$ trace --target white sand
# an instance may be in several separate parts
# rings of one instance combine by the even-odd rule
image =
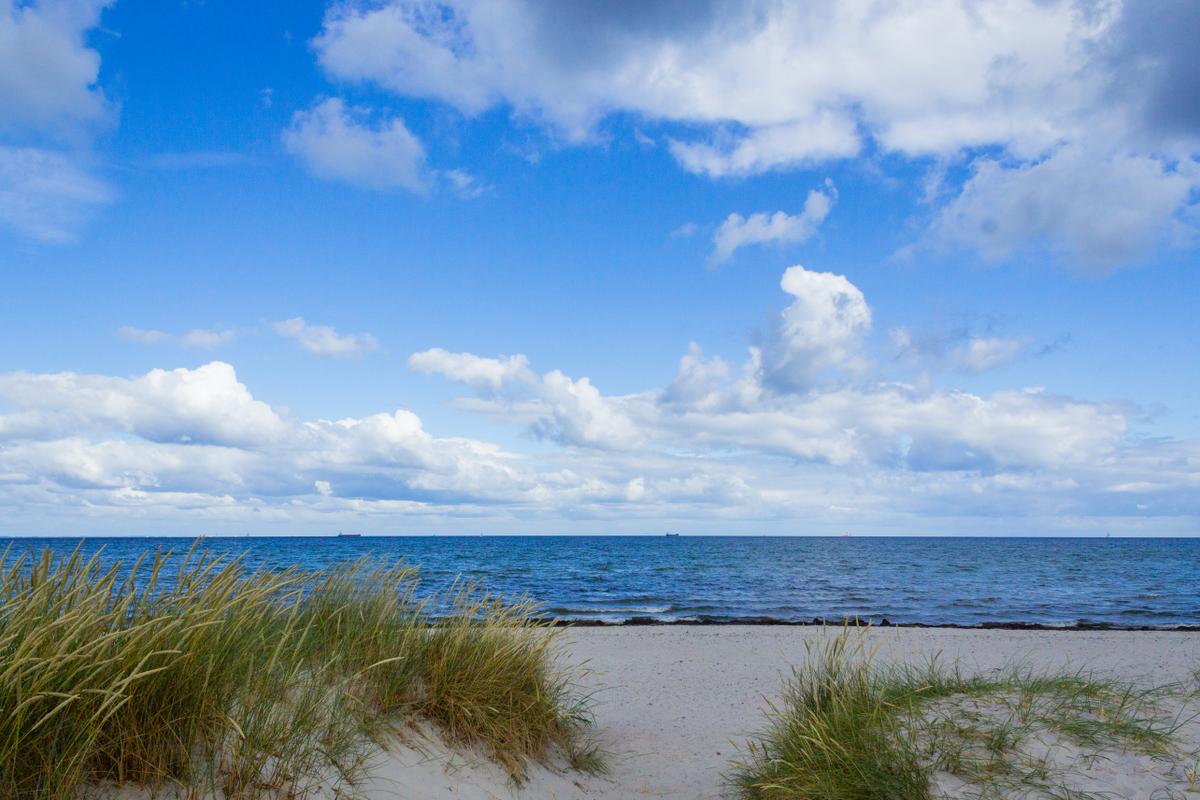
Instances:
[[[367,788],[369,798],[571,799],[680,798],[690,800],[726,797],[721,775],[739,744],[762,726],[764,701],[778,694],[781,671],[805,658],[805,640],[821,635],[819,629],[801,627],[715,626],[667,626],[636,628],[586,628],[570,630],[569,656],[595,670],[592,683],[604,687],[596,699],[597,732],[611,748],[610,774],[602,779],[565,775],[539,768],[521,790],[508,786],[499,770],[473,759],[449,755],[450,771],[442,769],[448,753],[437,747],[425,760],[404,748],[381,762],[375,771],[379,782]],[[965,671],[983,672],[1019,663],[1033,667],[1087,669],[1149,686],[1191,680],[1200,663],[1200,634],[1164,632],[1062,632],[893,628],[873,630],[881,659],[923,659],[939,651],[948,662],[958,661]],[[1187,788],[1184,776],[1146,758],[1125,755],[1094,763],[1080,775],[1079,788],[1112,792],[1114,797],[1148,798],[1160,787]],[[1188,731],[1200,748],[1200,728],[1194,725]],[[1063,760],[1071,758],[1070,748],[1059,748]]]
[[[644,628],[572,629],[572,655],[588,660],[600,679],[613,687],[598,696],[597,717],[600,732],[625,753],[613,759],[609,785],[589,781],[589,792],[559,797],[618,798],[723,798],[721,775],[737,745],[762,726],[764,699],[777,697],[781,671],[805,658],[805,640],[822,634],[812,627],[718,626],[665,626]],[[1019,662],[1035,667],[1089,669],[1149,686],[1189,680],[1200,666],[1200,633],[1015,631],[893,628],[873,630],[881,659],[922,659],[940,651],[948,662],[958,661],[966,672],[983,672]],[[1158,784],[1143,774],[1123,797],[1148,799]],[[541,797],[537,786],[526,797]]]
[[[596,698],[597,733],[612,752],[608,777],[595,778],[537,768],[522,788],[510,786],[501,770],[474,755],[450,752],[434,743],[423,754],[402,746],[379,757],[370,784],[358,788],[369,800],[459,798],[463,800],[629,800],[636,798],[679,798],[686,800],[729,797],[720,776],[739,745],[762,726],[765,699],[777,697],[781,671],[804,660],[806,640],[823,634],[812,627],[706,626],[665,626],[625,628],[584,628],[567,631],[569,657],[595,670],[591,682],[603,688]],[[966,672],[984,672],[1019,663],[1038,668],[1084,669],[1149,686],[1194,680],[1200,665],[1200,633],[1160,632],[1064,632],[890,628],[872,630],[882,659],[923,659],[939,651],[947,662],[957,661]],[[1078,789],[1104,790],[1119,798],[1190,797],[1182,768],[1127,754],[1116,754],[1090,765],[1079,777]],[[1200,723],[1191,723],[1185,731],[1191,749],[1200,749]],[[1069,762],[1073,751],[1049,740],[1043,747]]]

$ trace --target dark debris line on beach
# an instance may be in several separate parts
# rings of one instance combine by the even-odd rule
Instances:
[[[560,627],[620,627],[697,625],[708,626],[735,626],[834,627],[883,627],[929,629],[1044,631],[1135,631],[1158,632],[1200,632],[1200,625],[1185,625],[1163,626],[1139,625],[1130,626],[1085,621],[1062,625],[1027,622],[984,622],[976,624],[910,622],[894,623],[883,617],[879,621],[854,618],[825,618],[815,617],[810,620],[789,620],[767,617],[699,617],[687,619],[664,619],[642,616],[634,616],[620,620],[608,620],[592,618],[546,619],[549,624]]]

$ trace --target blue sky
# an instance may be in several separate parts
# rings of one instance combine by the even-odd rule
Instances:
[[[0,533],[79,533],[572,532],[1193,535],[1200,531],[1200,275],[1196,258],[1200,205],[1200,62],[1190,41],[1200,19],[1192,4],[1038,3],[757,4],[291,3],[253,9],[229,2],[6,2],[0,24]]]

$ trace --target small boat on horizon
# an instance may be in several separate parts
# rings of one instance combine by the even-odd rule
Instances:
[[[681,534],[677,533],[667,532],[664,536],[671,537],[677,537]]]
[[[362,536],[362,533],[343,532],[339,532],[337,535],[338,538],[357,538]]]

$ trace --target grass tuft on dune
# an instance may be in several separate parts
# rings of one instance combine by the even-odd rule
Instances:
[[[417,575],[410,567],[361,561],[315,572],[294,569],[249,572],[241,561],[216,559],[194,549],[179,561],[166,554],[147,555],[129,568],[80,555],[0,558],[0,796],[17,800],[65,800],[98,783],[198,788],[231,798],[303,797],[319,786],[352,787],[385,734],[430,725],[453,743],[480,748],[519,781],[531,761],[600,766],[597,750],[587,741],[588,703],[574,692],[572,673],[560,667],[556,633],[537,619],[530,603],[505,604],[462,585],[451,588],[450,613],[436,616],[415,595]]]
[[[934,659],[919,667],[900,664],[878,667],[863,631],[849,629],[809,644],[806,662],[791,670],[779,702],[769,708],[767,728],[750,743],[728,774],[734,788],[746,800],[925,800],[947,796],[993,800],[1016,797],[1099,800],[1108,794],[1077,788],[1074,779],[1079,769],[1115,753],[1134,753],[1185,768],[1197,755],[1179,751],[1175,734],[1184,722],[1164,701],[1189,694],[1186,687],[1172,686],[1145,690],[1083,672],[1035,672],[1017,667],[985,676],[967,675]]]
[[[808,658],[787,678],[780,703],[769,708],[770,727],[759,737],[750,741],[745,757],[736,764],[730,776],[743,797],[758,800],[875,800],[925,800],[928,796],[928,777],[901,726],[900,707],[889,698],[887,685],[873,669],[864,638],[845,633],[808,646]]]

